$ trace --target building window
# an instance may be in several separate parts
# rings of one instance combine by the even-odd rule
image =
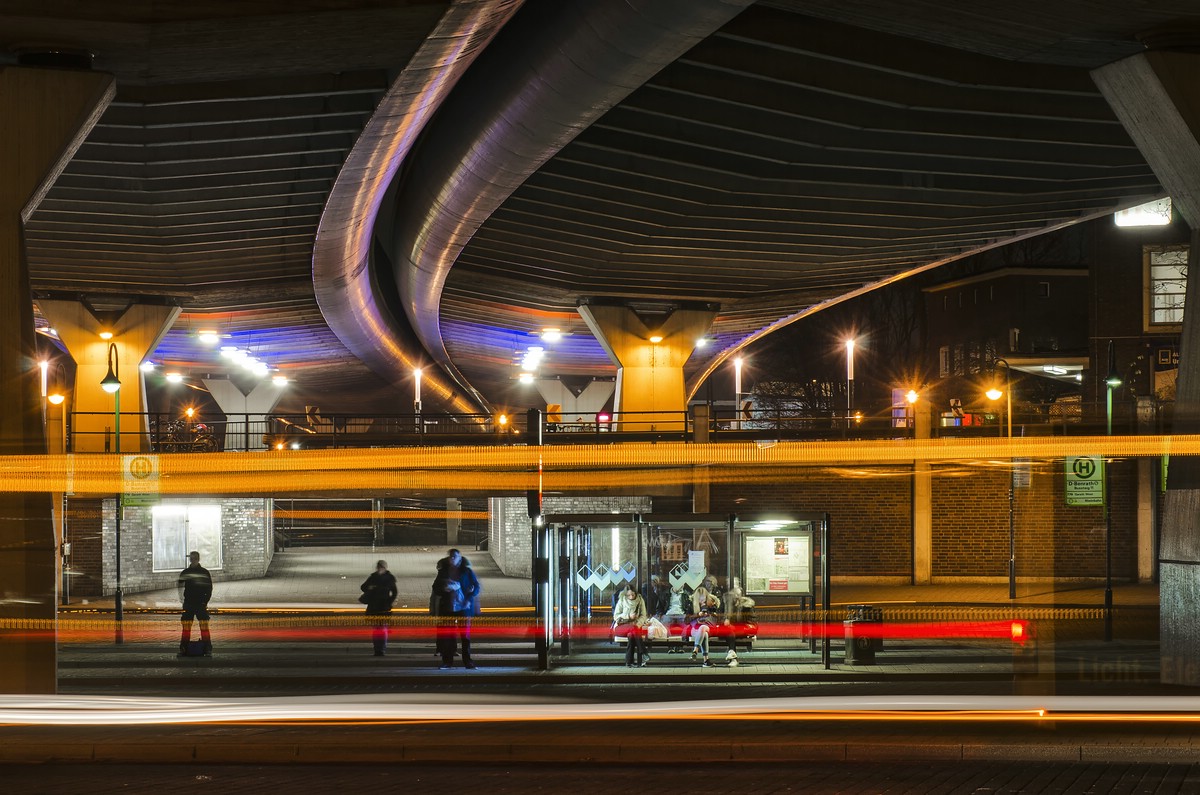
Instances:
[[[1184,247],[1148,247],[1144,256],[1147,278],[1147,323],[1149,327],[1178,326],[1182,325],[1187,278],[1188,249]]]
[[[950,348],[949,346],[941,346],[939,349],[939,377],[945,377],[951,374],[951,365],[952,367]]]
[[[1050,297],[1050,282],[1037,282],[1038,297]]]

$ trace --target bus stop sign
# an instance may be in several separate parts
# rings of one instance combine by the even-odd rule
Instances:
[[[1067,506],[1104,506],[1104,465],[1102,456],[1065,457],[1065,493]]]

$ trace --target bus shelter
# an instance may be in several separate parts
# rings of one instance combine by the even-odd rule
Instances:
[[[539,664],[546,669],[553,662],[579,662],[588,651],[613,642],[609,628],[615,601],[628,585],[649,599],[654,584],[670,590],[670,613],[691,614],[691,595],[702,586],[719,595],[730,609],[746,605],[757,618],[756,625],[772,621],[768,633],[773,647],[817,652],[817,639],[822,637],[821,657],[828,667],[828,631],[814,631],[813,621],[827,612],[819,609],[828,603],[828,514],[690,514],[668,515],[565,514],[544,516],[542,524],[534,527],[534,599],[539,619]],[[749,636],[738,640],[748,645],[758,638]]]

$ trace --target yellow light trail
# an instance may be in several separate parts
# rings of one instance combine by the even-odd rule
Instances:
[[[1048,460],[1084,455],[1125,458],[1161,456],[1200,455],[1200,435],[1160,436],[1100,436],[970,439],[896,440],[845,442],[712,443],[631,443],[608,445],[419,448],[151,455],[157,474],[139,483],[123,478],[123,456],[99,454],[0,456],[0,492],[70,492],[85,494],[146,491],[167,494],[232,493],[276,493],[294,491],[411,490],[521,492],[538,487],[539,461],[546,490],[589,490],[647,483],[691,482],[693,467],[707,467],[713,481],[759,479],[773,471],[781,475],[796,467],[902,466],[975,461],[1006,467],[1013,458]]]
[[[299,510],[274,508],[274,518],[295,520],[328,519],[363,520],[380,518],[401,520],[410,519],[438,519],[453,518],[486,520],[490,515],[484,511],[460,511],[452,512],[444,510],[382,510],[377,512],[368,510]]]

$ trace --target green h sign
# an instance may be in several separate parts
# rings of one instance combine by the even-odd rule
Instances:
[[[1078,456],[1065,458],[1065,493],[1067,506],[1104,506],[1105,475],[1103,456]]]

